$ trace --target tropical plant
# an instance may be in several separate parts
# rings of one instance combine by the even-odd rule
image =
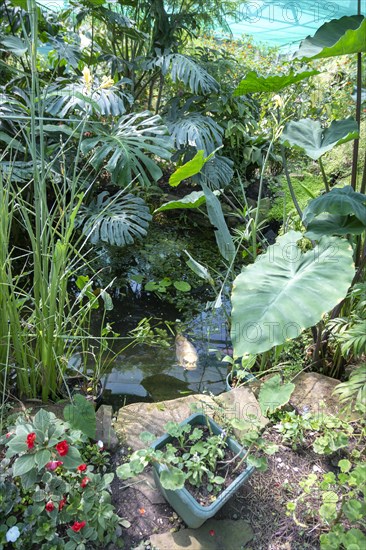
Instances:
[[[234,348],[234,356],[238,357],[250,353],[261,353],[292,338],[296,338],[304,329],[313,326],[345,296],[354,276],[353,254],[347,242],[335,237],[323,237],[317,246],[303,254],[297,243],[304,237],[300,232],[290,231],[277,239],[276,244],[269,246],[265,254],[258,257],[256,262],[244,268],[234,282],[232,294],[232,319],[231,336]],[[333,277],[336,282],[331,286],[327,283]],[[332,269],[336,262],[337,270]],[[293,307],[294,302],[298,307]]]

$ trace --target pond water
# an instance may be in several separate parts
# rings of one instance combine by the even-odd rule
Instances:
[[[103,379],[104,387],[103,402],[117,408],[125,404],[138,401],[158,401],[172,399],[195,393],[209,392],[215,394],[221,393],[225,388],[225,379],[227,372],[227,363],[223,363],[221,358],[230,351],[227,327],[222,309],[195,314],[183,323],[176,323],[180,331],[196,348],[199,358],[196,370],[185,370],[177,363],[174,334],[168,337],[169,347],[154,347],[141,344],[132,346],[118,354],[110,373]],[[135,328],[139,321],[146,317],[174,323],[181,315],[177,310],[161,301],[145,295],[144,297],[128,299],[114,300],[113,318],[108,319],[113,322],[113,329],[122,335]]]

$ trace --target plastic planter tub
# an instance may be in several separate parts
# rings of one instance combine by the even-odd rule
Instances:
[[[235,376],[237,373],[237,371],[233,371],[231,374],[231,372],[227,375],[226,380],[226,391],[230,391],[234,388],[231,385],[231,379],[233,374]],[[243,376],[242,382],[246,382],[250,380],[254,381],[256,378],[253,374],[249,373],[244,377]]]
[[[213,503],[208,506],[201,506],[186,488],[175,490],[166,490],[161,486],[159,477],[164,467],[154,462],[153,467],[153,472],[156,485],[160,490],[167,501],[177,513],[190,528],[198,528],[208,519],[214,516],[253,473],[255,467],[247,467],[217,498]],[[216,435],[220,434],[224,431],[211,419],[202,414],[193,414],[179,425],[189,424],[193,426],[198,425],[206,425],[208,421],[214,434]],[[165,434],[151,445],[155,450],[161,449],[173,439],[170,435]],[[242,446],[237,443],[233,438],[227,438],[229,448],[236,454],[241,450]],[[246,450],[242,450],[241,456],[244,456]]]

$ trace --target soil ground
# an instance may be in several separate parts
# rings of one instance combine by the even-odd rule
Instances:
[[[276,454],[268,457],[268,469],[264,472],[255,472],[251,478],[220,511],[214,519],[243,519],[249,521],[255,534],[254,539],[245,547],[249,550],[315,550],[319,548],[319,531],[316,525],[309,524],[309,529],[305,530],[294,522],[286,513],[286,503],[296,497],[300,492],[299,481],[310,473],[323,473],[333,469],[332,462],[328,457],[323,457],[314,453],[308,448],[295,451],[280,443],[280,438],[273,427],[267,433],[267,438],[281,446]],[[129,550],[140,548],[147,548],[149,536],[154,533],[160,533],[185,528],[184,524],[168,504],[153,504],[136,489],[131,480],[127,483],[116,478],[112,485],[113,500],[118,514],[129,521],[131,527],[123,529],[124,549]],[[122,449],[113,458],[113,462],[116,466],[123,461],[126,451]]]

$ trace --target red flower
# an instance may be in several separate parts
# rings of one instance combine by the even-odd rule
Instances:
[[[11,437],[14,433],[12,432],[8,432],[6,435],[6,437],[7,439]]]
[[[83,472],[87,469],[87,465],[84,463],[82,464],[77,467],[77,471],[79,472]]]
[[[209,531],[209,535],[211,536],[215,536],[215,532],[213,529]]]
[[[50,471],[53,471],[64,464],[63,463],[62,461],[49,461],[45,466],[46,469]]]
[[[86,477],[84,477],[81,482],[80,485],[83,488],[85,488],[90,481],[91,481],[90,478]]]
[[[30,449],[34,448],[34,444],[36,439],[36,434],[33,432],[27,435],[26,441],[28,448],[29,449]]]
[[[65,498],[63,498],[59,503],[58,509],[60,512],[67,503]]]
[[[85,521],[79,522],[75,521],[71,528],[74,532],[79,532],[84,526],[85,528],[86,523]]]
[[[69,447],[69,446],[66,440],[64,440],[62,441],[56,445],[56,449],[61,457],[67,455]]]
[[[54,503],[52,501],[48,501],[45,506],[46,511],[48,512],[52,512],[55,508]]]

